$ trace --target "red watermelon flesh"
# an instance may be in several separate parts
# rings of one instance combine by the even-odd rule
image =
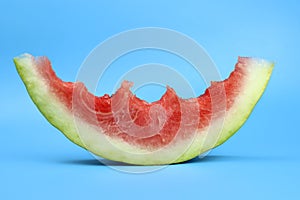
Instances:
[[[222,129],[213,143],[209,145],[208,149],[191,147],[191,153],[187,153],[189,148],[188,146],[182,157],[171,162],[177,162],[189,159],[202,152],[221,144],[229,138],[245,121],[264,90],[270,76],[274,64],[262,60],[243,57],[239,58],[234,70],[227,79],[221,82],[212,82],[211,86],[207,88],[203,94],[196,98],[186,99],[180,98],[172,88],[168,86],[165,93],[160,100],[150,103],[139,98],[130,91],[133,83],[126,81],[122,83],[120,88],[111,96],[107,94],[103,96],[98,97],[89,92],[82,82],[65,82],[58,78],[52,68],[49,60],[45,57],[41,57],[35,58],[27,54],[15,59],[15,62],[19,73],[24,82],[31,97],[40,110],[51,123],[67,135],[67,137],[79,145],[90,150],[86,141],[82,138],[78,140],[68,136],[59,123],[53,122],[50,119],[61,116],[57,116],[54,110],[50,113],[44,109],[43,100],[39,100],[39,93],[38,89],[31,89],[30,86],[36,84],[35,81],[28,77],[30,73],[41,83],[46,84],[44,94],[50,94],[60,106],[64,107],[64,112],[70,113],[83,123],[94,128],[98,134],[102,134],[109,138],[114,139],[147,153],[156,151],[166,147],[174,145],[173,142],[180,143],[181,140],[187,140],[189,137],[195,147],[193,140],[197,141],[197,137],[202,134],[219,119],[224,123],[225,134]],[[111,158],[115,160],[137,164],[165,164],[164,162],[155,160],[148,163],[145,160],[141,161],[130,160],[127,155],[125,159]],[[230,126],[226,127],[227,119],[230,114],[227,113],[233,113],[232,116],[241,115],[241,118],[233,119],[242,121],[231,129]],[[109,155],[103,155],[92,147],[91,151],[99,155],[109,158]],[[255,88],[249,84],[258,85],[257,94],[254,92]],[[243,99],[246,102],[243,109]],[[253,99],[249,103],[247,98]],[[228,124],[235,124],[229,120]],[[262,83],[260,84],[254,83],[256,81]]]
[[[72,110],[74,102],[72,100],[73,92],[77,91],[81,93],[81,97],[76,105],[80,106],[77,111],[81,114],[81,118],[90,124],[101,127],[108,136],[119,137],[123,138],[125,142],[136,144],[143,147],[159,148],[171,142],[174,138],[180,126],[182,111],[181,106],[186,106],[188,110],[192,109],[191,103],[198,103],[200,110],[199,114],[198,129],[200,129],[208,126],[210,122],[212,113],[211,97],[210,90],[216,90],[217,92],[224,93],[221,90],[225,89],[226,99],[226,107],[222,108],[228,110],[234,102],[235,96],[240,93],[242,84],[240,84],[246,76],[243,68],[243,64],[248,58],[241,58],[236,65],[235,69],[225,81],[219,82],[213,82],[211,86],[207,89],[204,94],[199,96],[196,101],[193,99],[183,99],[177,96],[176,92],[171,88],[167,86],[167,90],[160,100],[150,103],[138,98],[130,90],[132,83],[124,81],[121,86],[115,94],[111,96],[107,94],[100,97],[95,96],[89,92],[82,82],[75,83],[71,82],[65,82],[58,78],[52,68],[49,60],[45,57],[41,57],[36,60],[39,74],[49,83],[52,92],[61,100],[68,109]],[[112,111],[112,101],[119,101],[124,104],[129,101],[130,119],[125,119],[141,126],[151,129],[136,133],[134,129],[128,129],[126,133],[120,129],[118,124]],[[158,105],[162,106],[167,113],[168,118],[162,126],[158,121],[151,123],[151,119],[158,118],[161,113],[157,112],[150,118],[149,112],[150,108]],[[150,134],[153,136],[145,137],[148,132],[153,132],[153,130],[158,129],[156,134]],[[153,127],[148,125],[153,123]],[[125,107],[121,105],[120,108]]]

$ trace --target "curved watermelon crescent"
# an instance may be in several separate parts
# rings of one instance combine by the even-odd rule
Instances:
[[[50,123],[58,129],[69,139],[76,144],[86,149],[99,156],[112,160],[141,165],[156,165],[174,163],[185,161],[193,158],[202,153],[222,144],[234,134],[245,122],[263,93],[271,75],[274,64],[261,59],[245,58],[240,57],[238,63],[243,68],[244,78],[242,83],[240,92],[235,96],[233,104],[226,112],[224,120],[212,122],[209,133],[217,134],[218,138],[210,142],[207,135],[208,129],[198,129],[192,142],[176,142],[166,148],[163,148],[157,151],[149,151],[127,143],[117,138],[111,138],[104,134],[102,130],[81,120],[74,120],[74,115],[70,111],[51,91],[47,82],[43,79],[38,71],[39,66],[37,60],[29,54],[24,54],[13,59],[18,72],[24,83],[31,98],[40,111]],[[222,123],[222,128],[218,133],[214,133],[214,127],[220,127],[218,123]],[[83,138],[79,136],[78,131],[86,133]],[[216,128],[216,132],[220,129]]]

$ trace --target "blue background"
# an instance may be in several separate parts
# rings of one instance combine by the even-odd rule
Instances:
[[[87,1],[81,0],[55,1],[11,0],[0,2],[0,72],[1,102],[0,125],[1,129],[0,162],[0,199],[81,199],[110,198],[135,199],[139,198],[150,199],[158,198],[219,199],[300,199],[300,188],[299,121],[299,100],[300,6],[299,1],[183,1],[160,1],[156,0],[146,1]],[[29,98],[12,62],[12,58],[26,51],[34,55],[48,55],[58,75],[66,80],[75,80],[77,71],[83,60],[94,47],[107,38],[122,31],[147,26],[155,26],[173,29],[188,35],[193,38],[205,48],[218,66],[223,77],[227,76],[233,68],[238,55],[262,57],[276,62],[275,69],[267,89],[248,121],[230,140],[210,153],[204,160],[178,165],[172,165],[157,172],[138,175],[122,173],[98,164],[89,153],[71,143],[42,117]]]

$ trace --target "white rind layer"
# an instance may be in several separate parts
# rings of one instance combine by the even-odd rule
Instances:
[[[112,160],[135,164],[146,165],[153,165],[174,163],[188,160],[221,144],[234,134],[243,124],[246,120],[264,91],[272,72],[273,67],[273,63],[268,62],[260,59],[248,59],[247,64],[246,78],[242,86],[242,92],[238,94],[233,105],[226,114],[225,119],[215,120],[208,129],[196,132],[193,139],[179,141],[175,139],[170,145],[154,152],[148,151],[129,144],[118,139],[112,139],[105,135],[102,130],[74,117],[71,111],[66,108],[51,91],[45,80],[38,73],[34,57],[28,54],[25,54],[14,59],[17,70],[22,79],[31,98],[40,111],[52,125],[59,129],[65,136],[73,142],[99,156]]]

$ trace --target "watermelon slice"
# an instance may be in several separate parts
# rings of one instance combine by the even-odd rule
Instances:
[[[111,160],[142,165],[157,165],[182,162],[193,158],[223,143],[229,138],[241,127],[248,117],[264,91],[272,72],[274,64],[265,60],[243,57],[239,58],[234,70],[227,79],[221,82],[212,82],[211,86],[199,98],[183,99],[178,97],[173,89],[168,86],[166,92],[158,101],[149,103],[135,96],[130,90],[133,83],[125,81],[114,95],[95,96],[89,92],[82,82],[65,82],[58,78],[52,69],[50,61],[45,57],[34,57],[26,53],[13,59],[18,72],[24,83],[31,98],[40,111],[50,123],[62,132],[71,141],[97,155]]]

